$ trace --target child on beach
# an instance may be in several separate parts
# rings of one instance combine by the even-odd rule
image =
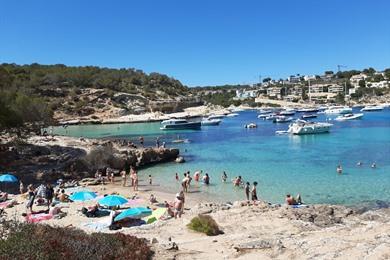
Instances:
[[[248,203],[250,199],[250,183],[248,182],[246,182],[245,188],[245,192]]]
[[[252,194],[251,193],[252,197],[252,201],[256,201],[258,200],[257,196],[257,192],[256,187],[258,183],[257,182],[253,182]]]
[[[24,194],[24,186],[23,182],[20,181],[20,183],[19,190],[20,194]]]
[[[127,178],[126,174],[126,170],[124,169],[123,169],[120,174],[121,174],[122,182],[122,186],[125,187],[126,185],[126,176]]]
[[[150,174],[148,178],[149,178],[149,185],[152,185],[152,176]]]
[[[133,189],[134,191],[138,191],[138,177],[137,172],[134,172],[133,175],[133,185],[134,183]]]

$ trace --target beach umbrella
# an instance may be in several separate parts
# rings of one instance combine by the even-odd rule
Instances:
[[[152,210],[144,207],[135,207],[137,208],[133,208],[127,209],[123,211],[117,216],[115,217],[114,221],[117,221],[122,220],[127,218],[138,219],[149,216],[152,214]]]
[[[10,174],[4,174],[0,176],[0,182],[17,182],[18,180],[14,175]]]
[[[128,200],[121,196],[115,195],[109,195],[99,200],[98,203],[101,205],[110,207],[114,206],[118,206],[124,204],[128,202]]]
[[[93,199],[97,197],[96,193],[89,191],[80,191],[73,193],[70,197],[70,199],[73,201],[84,201]]]

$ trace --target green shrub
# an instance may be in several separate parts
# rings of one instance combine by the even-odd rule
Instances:
[[[151,259],[153,253],[148,246],[145,240],[120,233],[109,234],[105,233],[96,233],[88,234],[81,230],[73,228],[52,227],[47,225],[10,222],[0,223],[0,259],[84,259],[136,259],[138,260]]]
[[[197,215],[199,216],[193,218],[189,224],[187,225],[189,229],[199,232],[204,233],[209,236],[213,236],[218,235],[223,233],[219,228],[218,224],[216,222],[211,216],[207,215]]]

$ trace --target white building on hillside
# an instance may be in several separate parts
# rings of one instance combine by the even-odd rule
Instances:
[[[334,93],[338,94],[339,93],[343,93],[344,91],[344,87],[340,85],[336,84],[331,84],[333,85],[329,85],[328,88],[328,93]]]
[[[239,99],[255,98],[257,96],[257,92],[259,91],[255,90],[247,90],[240,89],[236,90],[236,98]]]
[[[361,80],[365,80],[368,76],[366,74],[362,73],[361,73],[357,75],[353,75],[350,79],[351,85],[355,87],[359,87],[359,83]]]
[[[282,88],[280,87],[271,87],[267,89],[267,95],[270,97],[275,97],[279,98],[281,96],[281,92]]]
[[[386,88],[390,86],[389,81],[383,80],[384,81],[376,82],[370,82],[366,83],[366,86],[370,88]]]
[[[300,76],[296,75],[292,75],[288,77],[288,82],[292,83],[296,83],[300,82]]]
[[[313,85],[312,85],[308,88],[310,88],[309,91],[311,93],[323,93],[324,91],[324,86],[327,86],[323,84],[315,84]]]
[[[316,80],[316,76],[314,75],[305,75],[304,78],[305,81],[314,80]]]

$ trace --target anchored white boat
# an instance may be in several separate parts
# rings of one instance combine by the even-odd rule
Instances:
[[[384,106],[378,105],[368,105],[370,106],[366,106],[359,111],[380,111],[384,109]]]
[[[161,125],[160,129],[163,130],[177,130],[196,129],[200,129],[201,127],[201,123],[200,121],[194,122],[190,122],[184,119],[168,119],[170,120],[165,120],[161,122]]]
[[[318,122],[309,122],[302,120],[297,120],[297,121],[289,125],[288,133],[297,135],[312,134],[316,134],[329,132],[332,125],[333,124]]]
[[[332,106],[330,107],[323,112],[326,114],[345,114],[352,113],[352,108],[351,108],[347,106]]]
[[[302,119],[306,119],[317,118],[317,114],[305,114],[301,116]]]
[[[276,123],[285,123],[293,121],[293,117],[279,116],[277,116],[274,120],[273,122]]]
[[[213,114],[209,116],[208,115],[208,119],[222,119],[226,116],[225,115],[221,114]]]
[[[235,117],[239,115],[238,113],[229,113],[231,114],[227,114],[226,117]]]
[[[295,114],[297,112],[293,109],[286,109],[282,111],[278,114],[285,116],[290,116]]]
[[[218,119],[212,119],[206,118],[208,119],[204,119],[201,121],[201,125],[204,126],[215,126],[220,124],[222,120]]]
[[[317,108],[301,108],[303,109],[299,109],[295,112],[308,113],[314,113],[319,111],[319,109]]]
[[[270,114],[266,116],[265,119],[266,120],[272,120],[277,119],[275,118],[279,116],[276,114]]]
[[[347,114],[341,115],[335,118],[335,120],[339,121],[343,121],[350,120],[358,119],[362,118],[364,114],[362,113],[354,114],[350,113],[352,114]]]
[[[244,126],[246,128],[257,128],[257,125],[255,123],[251,123]]]

